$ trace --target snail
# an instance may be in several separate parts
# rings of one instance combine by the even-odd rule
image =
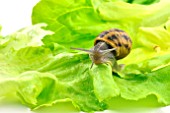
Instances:
[[[118,29],[112,29],[101,32],[98,36],[97,36],[94,42],[94,47],[93,47],[89,50],[81,48],[70,48],[76,50],[84,51],[88,53],[92,62],[91,69],[93,66],[93,64],[97,64],[96,65],[104,63],[110,63],[112,66],[113,72],[118,70],[122,67],[119,65],[117,65],[117,60],[121,59],[127,56],[130,52],[132,45],[132,41],[129,36],[125,31]]]

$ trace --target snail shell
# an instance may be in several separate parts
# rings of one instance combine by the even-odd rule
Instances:
[[[122,30],[116,29],[112,29],[104,31],[98,35],[95,39],[94,43],[94,47],[93,47],[89,50],[88,50],[81,48],[71,48],[74,49],[84,51],[88,53],[92,61],[93,62],[91,68],[93,65],[93,64],[110,63],[114,66],[117,65],[116,59],[117,60],[121,59],[127,56],[130,52],[132,45],[132,41],[127,33]]]
[[[95,40],[94,43],[95,46],[99,46],[97,45],[100,41],[101,42],[107,43],[105,44],[109,47],[106,49],[109,49],[116,48],[114,52],[113,50],[113,53],[116,59],[117,60],[121,59],[127,56],[130,52],[132,44],[132,42],[130,38],[127,33],[122,30],[116,29],[113,29],[105,31],[100,34],[99,35]]]

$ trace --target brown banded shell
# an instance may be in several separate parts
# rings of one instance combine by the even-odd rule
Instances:
[[[132,42],[128,34],[122,30],[116,29],[110,29],[112,30],[108,30],[103,32],[97,37],[96,38],[94,42],[94,46],[95,45],[99,42],[101,41],[106,42],[109,47],[109,49],[114,48],[116,48],[115,52],[114,50],[113,53],[116,59],[117,60],[121,59],[127,56],[130,52],[132,44]]]

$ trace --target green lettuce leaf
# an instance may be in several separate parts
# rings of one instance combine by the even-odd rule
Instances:
[[[16,50],[18,50],[25,47],[30,46],[34,47],[43,45],[42,40],[41,42],[42,38],[46,35],[50,35],[54,33],[50,31],[46,31],[42,29],[42,27],[46,27],[48,25],[44,24],[36,24],[38,25],[28,27],[24,29],[22,29],[10,35],[5,37],[1,37],[0,40],[0,45],[1,43],[0,50],[1,52],[5,52],[13,49]]]
[[[77,46],[78,42],[80,47],[90,48],[93,44],[94,39],[101,31],[112,28],[119,28],[125,30],[129,33],[133,40],[137,39],[136,35],[140,26],[144,26],[151,27],[160,25],[165,23],[168,19],[170,13],[169,8],[169,0],[163,0],[157,3],[150,5],[144,6],[146,5],[132,4],[118,1],[92,0],[87,0],[73,1],[65,0],[61,2],[53,0],[43,0],[35,6],[33,10],[32,17],[33,24],[41,22],[44,22],[48,24],[48,28],[56,33],[52,36],[48,36],[43,39],[45,44],[50,45],[56,42],[60,44],[65,46],[66,48],[70,48],[70,46]],[[52,3],[54,5],[48,5]],[[63,5],[67,3],[69,5]]]
[[[94,66],[93,70],[88,69],[91,64],[87,54],[77,53],[79,54],[71,53],[64,53],[58,54],[54,56],[52,51],[41,44],[42,36],[52,34],[48,31],[40,32],[44,30],[40,28],[43,26],[40,24],[34,26],[22,29],[13,34],[18,34],[17,36],[11,35],[2,38],[1,41],[0,68],[1,66],[0,73],[0,97],[3,98],[14,97],[19,97],[20,101],[28,106],[33,109],[36,109],[42,106],[50,106],[56,103],[63,102],[72,102],[75,107],[83,111],[92,111],[103,110],[107,108],[107,104],[104,102],[105,98],[109,98],[111,96],[120,94],[116,88],[114,81],[112,77],[111,68],[106,65],[101,65],[99,70],[98,66]],[[110,90],[105,96],[101,96],[101,92],[107,90],[108,88],[114,90]],[[31,42],[33,39],[38,37],[38,35],[40,40],[35,40],[35,44]],[[109,83],[99,89],[98,84],[104,84]],[[99,71],[99,76],[95,76],[95,71]],[[20,46],[20,41],[24,41],[27,45],[26,46],[23,42]],[[32,38],[32,40],[27,40],[27,37]],[[106,85],[110,85],[110,87],[106,87]],[[77,69],[80,72],[76,73]],[[92,82],[97,79],[98,81]],[[106,72],[110,71],[110,73]],[[56,46],[59,47],[59,45]]]
[[[61,5],[61,2],[56,1],[52,0],[43,0],[35,6],[33,11],[32,18],[33,23],[41,22],[45,22],[50,26],[47,28],[55,32],[55,34],[44,38],[43,41],[46,45],[53,45],[52,49],[56,51],[54,43],[57,43],[67,48],[63,51],[70,51],[69,48],[74,47],[89,48],[93,46],[93,40],[101,31],[112,28],[119,28],[124,30],[131,36],[133,43],[133,48],[129,56],[124,59],[119,61],[120,63],[124,63],[131,68],[132,66],[136,65],[137,69],[132,68],[132,72],[136,71],[140,73],[146,65],[150,59],[158,57],[164,55],[169,54],[169,43],[168,39],[169,35],[168,27],[170,11],[169,10],[169,6],[170,2],[167,0],[163,0],[159,2],[155,0],[154,4],[148,5],[131,4],[117,0],[112,0],[108,1],[102,0],[99,1],[95,0],[91,0],[75,2],[71,2],[66,0],[62,2],[64,4],[66,3],[71,5]],[[149,70],[153,70],[161,64],[159,63],[148,67]],[[47,5],[50,4],[55,4],[56,7]],[[169,63],[165,62],[161,65],[166,65]],[[50,20],[54,20],[56,22],[48,21]],[[49,16],[45,16],[48,12]],[[37,10],[41,8],[41,11]],[[59,31],[58,28],[62,28]],[[137,58],[136,55],[140,55]],[[55,9],[55,11],[51,11]]]
[[[93,40],[101,31],[112,28],[117,28],[125,30],[131,37],[133,42],[133,47],[130,55],[123,59],[118,62],[126,65],[122,72],[124,73],[123,80],[116,85],[115,85],[118,92],[122,95],[127,93],[127,96],[122,96],[123,98],[128,99],[133,99],[137,100],[145,97],[148,95],[153,94],[161,98],[165,98],[161,94],[157,94],[157,90],[153,91],[153,93],[146,90],[153,87],[149,87],[150,84],[156,84],[157,81],[149,81],[145,87],[145,83],[142,77],[148,79],[147,75],[148,76],[152,75],[159,76],[159,71],[163,69],[168,67],[170,58],[169,51],[170,42],[168,41],[170,36],[169,27],[169,17],[170,13],[169,8],[170,3],[168,0],[156,1],[158,0],[148,1],[129,1],[123,2],[123,0],[111,0],[107,1],[103,0],[98,1],[96,0],[88,0],[86,1],[82,0],[78,2],[73,1],[71,2],[66,0],[62,2],[64,4],[66,3],[70,5],[61,5],[61,2],[56,1],[52,0],[43,0],[34,7],[32,16],[32,20],[34,24],[40,22],[45,22],[50,26],[47,28],[55,32],[55,35],[48,36],[43,39],[44,44],[48,46],[54,43],[58,43],[66,48],[70,48],[71,46],[89,48],[93,46]],[[132,79],[136,80],[136,87],[134,90],[129,90],[136,95],[140,98],[135,97],[129,98],[131,97],[128,90],[123,93],[121,90],[122,87],[126,89],[130,89],[135,84],[129,82],[129,87],[124,86],[117,88],[117,86],[122,86],[119,84],[124,84],[124,80],[128,82],[131,78]],[[105,95],[101,95],[100,92],[95,92],[97,97],[101,97],[105,98]],[[145,91],[141,95],[134,91],[138,89]],[[49,6],[48,4],[53,4],[53,6]],[[99,73],[95,72],[98,77]],[[39,11],[43,6],[43,10]],[[116,96],[112,94],[110,97]],[[163,84],[163,81],[158,81]],[[168,104],[164,101],[160,101],[162,102]],[[138,79],[141,80],[139,83]],[[165,84],[165,89],[167,88]],[[105,84],[102,85],[105,87]],[[37,14],[41,12],[41,14]],[[67,49],[64,51],[68,51]],[[164,71],[161,73],[165,73]],[[149,88],[145,88],[146,86]],[[107,87],[111,89],[111,87]],[[169,92],[166,93],[169,94]]]
[[[4,68],[0,71],[1,75],[1,80],[0,95],[6,97],[10,95],[12,90],[13,95],[17,94],[21,102],[33,109],[36,109],[43,106],[50,106],[56,103],[67,102],[72,102],[74,106],[80,110],[85,111],[96,111],[103,110],[107,108],[107,100],[108,100],[119,95],[124,98],[134,100],[136,100],[147,97],[147,96],[152,94],[158,97],[159,101],[167,105],[170,104],[169,97],[170,92],[166,90],[170,85],[168,81],[170,80],[169,74],[167,70],[169,70],[169,66],[160,70],[154,72],[146,75],[131,75],[131,78],[126,79],[115,76],[113,78],[111,71],[111,67],[106,65],[106,64],[95,66],[91,69],[89,69],[91,63],[86,54],[78,53],[63,53],[53,56],[52,52],[48,48],[40,47],[26,47],[11,53],[2,57],[4,62],[1,61],[1,67],[3,64]]]
[[[169,16],[170,12],[169,8],[170,2],[167,0],[162,0],[159,2],[155,0],[148,1],[144,0],[139,1],[113,0],[78,0],[80,1],[68,0],[59,1],[53,0],[42,0],[33,8],[32,19],[34,25],[23,29],[5,37],[0,37],[0,98],[6,98],[10,96],[16,97],[24,104],[28,106],[32,109],[37,109],[43,106],[52,106],[53,104],[65,102],[70,102],[79,110],[88,112],[95,111],[99,111],[107,109],[109,103],[115,104],[112,99],[119,97],[129,100],[138,100],[153,95],[157,98],[158,102],[164,105],[170,105],[170,93],[169,89],[170,73],[170,61],[170,48],[169,38],[170,36],[170,25]],[[101,31],[111,28],[117,28],[125,30],[131,37],[133,42],[133,47],[131,53],[125,58],[117,62],[125,64],[124,69],[119,73],[112,73],[112,67],[108,64],[95,65],[90,70],[91,62],[88,55],[83,52],[75,52],[69,49],[71,47],[92,48],[94,39]],[[47,26],[44,24],[36,24],[39,23],[45,23],[49,25]],[[119,75],[121,72],[123,76]],[[43,26],[46,30],[42,29]]]
[[[169,80],[170,80],[169,74],[170,66],[165,66],[167,67],[158,70],[151,73],[150,73],[143,75],[133,75],[133,77],[127,79],[123,79],[115,77],[114,76],[116,83],[117,83],[119,88],[120,88],[121,96],[124,98],[132,100],[138,100],[142,98],[146,98],[146,96],[151,95],[155,95],[160,103],[165,103],[163,104],[169,105],[170,104],[170,100],[169,95],[170,95],[170,91],[167,91],[169,86],[170,86]]]
[[[54,104],[54,103],[71,101],[75,107],[83,111],[92,111],[103,110],[107,108],[107,106],[104,100],[112,95],[117,95],[118,93],[117,89],[114,88],[114,81],[111,73],[107,73],[107,70],[111,72],[111,68],[109,68],[105,65],[102,65],[99,72],[101,71],[103,73],[99,74],[102,78],[98,78],[98,76],[93,76],[95,72],[98,68],[94,66],[93,70],[88,70],[91,63],[88,59],[88,55],[67,53],[63,53],[55,56],[53,56],[51,52],[48,48],[38,47],[27,47],[16,51],[10,52],[10,55],[2,55],[2,60],[0,64],[2,68],[0,69],[1,76],[1,80],[0,95],[6,97],[12,92],[14,95],[17,94],[22,103],[26,104],[28,106],[33,109],[36,109],[42,106],[49,106]],[[101,96],[101,92],[107,90],[108,88],[114,90],[110,90],[105,96]],[[110,87],[104,87],[99,88],[98,85],[101,84],[105,84],[105,83],[110,85]],[[78,69],[79,73],[75,73]],[[98,81],[92,82],[97,79]],[[101,80],[104,78],[104,81]],[[84,66],[82,69],[82,65]],[[68,70],[68,66],[70,67]]]

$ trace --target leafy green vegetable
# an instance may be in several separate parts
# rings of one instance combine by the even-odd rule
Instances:
[[[35,46],[39,46],[43,45],[42,41],[41,40],[44,36],[48,34],[49,35],[50,35],[54,32],[48,31],[44,31],[46,30],[41,29],[41,27],[45,27],[47,25],[45,24],[38,24],[40,25],[32,26],[31,26],[25,29],[22,29],[10,35],[5,37],[1,37],[0,40],[0,45],[1,43],[0,50],[0,51],[5,53],[5,52],[10,50],[11,49],[18,50],[22,48],[30,46],[34,47]]]
[[[103,0],[93,0],[81,1],[77,2],[73,1],[72,2],[65,0],[62,4],[70,4],[62,6],[60,2],[52,0],[43,0],[34,7],[33,14],[33,23],[45,22],[49,25],[48,29],[50,29],[56,33],[54,35],[45,37],[43,41],[47,46],[53,43],[58,43],[66,48],[70,48],[70,46],[88,48],[92,47],[93,41],[94,39],[101,31],[112,28],[119,28],[124,30],[129,33],[132,39],[133,43],[133,48],[129,56],[124,59],[119,61],[119,63],[125,63],[126,65],[123,71],[125,79],[132,78],[135,76],[148,76],[153,73],[159,72],[159,69],[167,67],[169,64],[170,57],[169,56],[169,46],[170,44],[168,40],[169,36],[170,36],[168,28],[169,28],[169,20],[168,20],[170,12],[169,7],[170,2],[167,0],[163,0],[159,2],[155,0],[156,1],[132,1],[120,2],[123,0],[111,0],[107,1]],[[148,95],[152,93],[150,91],[148,94],[146,90],[143,95],[146,97]],[[55,4],[55,7],[48,6],[49,3]],[[40,11],[36,9],[39,9],[44,6],[44,9]],[[45,11],[46,13],[48,16],[43,15]],[[139,94],[134,92],[132,89],[132,93]],[[146,5],[138,5],[140,4],[148,4]],[[114,94],[109,97],[115,96]],[[144,87],[144,84],[140,85]],[[137,87],[138,90],[141,87]],[[146,88],[142,88],[143,91]],[[151,3],[154,4],[147,5]],[[99,94],[96,95],[99,97]],[[37,14],[41,12],[41,14]],[[52,21],[48,20],[54,20]],[[98,75],[98,73],[95,74]],[[121,89],[120,92],[121,95]]]
[[[86,54],[82,54],[64,53],[54,56],[51,50],[38,44],[42,41],[33,39],[39,37],[40,40],[44,35],[52,34],[48,31],[40,32],[44,30],[41,29],[42,25],[34,25],[36,26],[29,27],[1,39],[1,52],[0,57],[1,61],[0,66],[1,66],[0,73],[1,83],[0,92],[0,96],[8,96],[12,91],[14,96],[17,93],[20,98],[22,102],[29,106],[30,108],[35,109],[41,106],[48,106],[54,103],[66,101],[71,101],[75,106],[81,110],[86,111],[91,111],[102,110],[106,109],[106,103],[103,102],[103,97],[99,100],[93,91],[93,87],[96,87],[95,91],[99,92],[106,89],[108,87],[103,87],[102,89],[98,89],[97,85],[102,83],[115,80],[109,78],[112,78],[112,74],[107,72],[107,70],[111,72],[111,68],[109,68],[105,65],[101,66],[100,70],[98,70],[97,66],[93,68],[94,71],[90,70],[89,72],[89,66],[91,63]],[[98,74],[103,78],[106,77],[104,82],[100,81],[99,84],[97,80],[93,85],[93,79],[97,79],[99,76],[92,76],[96,73],[93,72],[96,70],[102,74]],[[114,91],[111,91],[107,93],[106,97],[110,97]],[[27,42],[27,46],[23,43],[19,46],[20,41]],[[35,40],[36,44],[30,42],[29,38],[33,38],[30,40]],[[77,69],[80,72],[75,73]],[[113,90],[115,86],[111,86]],[[18,37],[13,37],[17,34]],[[106,73],[105,76],[101,73]],[[26,32],[23,34],[24,30]],[[6,44],[8,46],[3,46]],[[85,68],[80,68],[83,66]],[[28,44],[31,43],[32,45]]]
[[[16,51],[10,52],[10,54],[2,55],[1,67],[2,67],[0,71],[1,75],[1,92],[0,94],[6,96],[13,91],[13,93],[17,93],[23,103],[24,103],[33,109],[37,108],[41,106],[46,106],[62,101],[72,101],[75,106],[81,110],[86,111],[93,111],[106,109],[106,105],[103,101],[99,101],[94,92],[93,93],[93,88],[100,83],[95,83],[93,87],[93,84],[93,79],[97,79],[92,77],[94,72],[89,73],[89,67],[90,63],[87,55],[77,54],[65,53],[54,56],[52,54],[48,48],[38,47],[27,47]],[[103,73],[109,71],[105,65],[101,70]],[[101,76],[109,77],[113,76],[109,73]],[[79,71],[76,75],[75,72],[78,69]],[[100,89],[96,89],[96,92],[99,92]],[[108,78],[105,82],[110,81]],[[84,68],[81,68],[83,64]],[[105,91],[105,88],[101,89]],[[68,66],[70,67],[68,70]],[[108,91],[109,97],[110,95]],[[113,91],[109,92],[112,93]]]
[[[50,106],[56,103],[67,102],[72,102],[73,105],[80,110],[88,112],[103,110],[107,109],[109,100],[118,97],[130,100],[139,100],[150,95],[155,95],[160,103],[166,105],[170,105],[170,89],[169,91],[170,83],[170,71],[170,47],[169,39],[170,35],[170,22],[169,18],[170,12],[169,8],[170,2],[169,0],[152,0],[148,1],[144,0],[136,1],[138,0],[78,0],[80,1],[68,0],[59,1],[53,0],[42,0],[33,8],[32,19],[34,25],[23,29],[5,37],[1,36],[0,41],[0,97],[18,96],[22,103],[28,106],[32,109],[36,109],[43,106]],[[121,73],[123,75],[112,73],[112,67],[108,64],[95,65],[91,70],[90,68],[91,62],[88,55],[82,52],[77,53],[70,50],[70,47],[75,47],[88,48],[92,47],[94,38],[102,31],[111,28],[117,28],[125,30],[131,37],[133,42],[133,47],[131,53],[125,58],[117,62],[125,64],[125,66]],[[39,23],[46,23],[48,26]],[[42,29],[43,27],[48,30]]]
[[[158,3],[147,6],[135,4],[130,4],[123,2],[116,2],[100,0],[101,1],[95,0],[91,0],[83,1],[85,0],[76,1],[72,1],[65,0],[61,3],[60,1],[50,0],[43,0],[34,7],[32,19],[33,23],[44,22],[48,24],[48,28],[56,33],[54,35],[45,37],[43,41],[46,45],[50,45],[54,43],[58,43],[62,45],[67,48],[71,46],[77,47],[78,42],[80,47],[89,48],[93,45],[93,40],[101,31],[112,28],[119,28],[127,31],[130,35],[134,43],[134,48],[136,45],[137,35],[140,27],[150,27],[159,26],[165,23],[168,19],[170,13],[169,8],[169,0],[164,0]],[[54,5],[48,5],[52,3]],[[67,3],[69,5],[63,5]]]
[[[170,91],[166,91],[168,90],[170,85],[169,81],[170,79],[169,74],[170,66],[168,66],[164,68],[144,75],[134,75],[133,78],[129,79],[122,79],[115,77],[114,77],[116,82],[118,85],[120,89],[121,95],[124,98],[128,99],[137,100],[141,98],[145,98],[147,95],[151,95],[152,94],[156,96],[159,102],[163,103],[167,105],[169,105],[170,104],[170,100],[169,95],[170,95]]]
[[[159,56],[168,54],[169,49],[169,45],[170,45],[168,40],[169,36],[168,26],[169,20],[168,20],[170,12],[169,7],[170,2],[167,0],[163,0],[157,3],[150,5],[144,6],[146,5],[133,4],[117,1],[91,0],[86,1],[72,2],[66,0],[62,3],[70,5],[61,5],[61,2],[52,0],[43,0],[34,7],[33,14],[33,23],[41,22],[45,22],[49,25],[48,29],[50,29],[56,33],[54,35],[45,37],[43,40],[46,45],[50,45],[54,43],[58,43],[67,48],[74,47],[81,47],[88,48],[92,47],[94,38],[102,31],[108,29],[113,28],[113,27],[122,29],[126,31],[130,34],[133,42],[133,49],[130,55],[126,58],[120,61],[120,63],[132,64],[133,65],[137,63],[139,68],[143,65],[143,61],[147,62],[148,59]],[[49,6],[50,3],[54,5],[56,6]],[[155,69],[159,64],[154,66]],[[156,49],[160,49],[159,53]],[[140,54],[137,58],[136,54]],[[48,13],[48,16],[44,15]],[[166,29],[163,27],[166,26]],[[52,21],[48,20],[54,20]],[[76,44],[79,43],[79,45]]]

